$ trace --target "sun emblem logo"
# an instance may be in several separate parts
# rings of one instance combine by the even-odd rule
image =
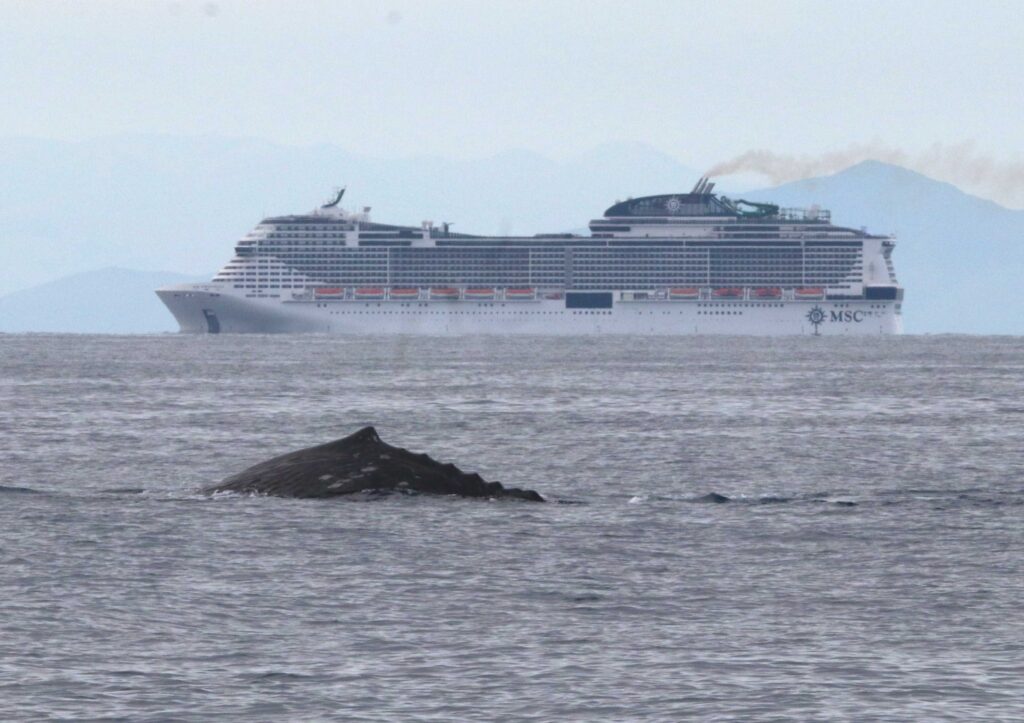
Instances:
[[[814,334],[819,336],[819,327],[826,320],[826,315],[823,309],[820,306],[816,305],[807,313],[806,317],[810,323],[814,326]]]
[[[665,206],[669,213],[674,214],[678,213],[682,207],[682,203],[677,197],[673,197],[666,201]]]

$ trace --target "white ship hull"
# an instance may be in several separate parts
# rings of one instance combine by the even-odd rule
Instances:
[[[901,334],[902,320],[895,301],[761,300],[621,300],[617,292],[611,309],[570,309],[564,299],[509,301],[287,300],[280,298],[240,295],[213,284],[172,286],[156,292],[177,319],[183,333],[303,333],[444,335],[511,334],[534,335],[686,335],[707,334],[780,336],[785,335],[864,335]]]

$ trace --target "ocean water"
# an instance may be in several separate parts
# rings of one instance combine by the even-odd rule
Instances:
[[[0,718],[175,720],[821,720],[1021,720],[1024,710],[1024,339],[991,337],[583,339],[471,338],[0,336]],[[195,490],[272,455],[344,436],[369,423],[385,440],[546,495],[551,504],[416,497],[308,501],[196,494]]]

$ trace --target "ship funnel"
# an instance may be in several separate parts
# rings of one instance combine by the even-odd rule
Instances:
[[[715,184],[714,182],[708,182],[703,192],[705,194],[711,194]]]
[[[691,194],[700,194],[702,185],[705,183],[706,179],[702,176],[696,183],[692,190],[691,189]]]

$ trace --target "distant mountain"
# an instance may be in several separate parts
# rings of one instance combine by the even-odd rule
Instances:
[[[233,244],[264,216],[304,212],[320,204],[335,186],[348,184],[347,207],[372,206],[375,219],[418,225],[423,220],[454,222],[454,230],[473,233],[531,234],[583,227],[618,198],[672,190],[688,190],[699,175],[667,155],[642,144],[609,144],[559,162],[527,151],[513,151],[478,160],[449,160],[438,158],[373,159],[331,145],[288,147],[257,140],[152,136],[121,136],[78,142],[26,139],[0,139],[0,294],[99,266],[177,269],[191,274],[218,268],[230,257]]]
[[[747,199],[770,201],[785,206],[805,207],[815,203],[831,210],[834,224],[866,228],[872,233],[896,233],[897,245],[893,255],[898,278],[907,290],[903,307],[906,331],[912,333],[972,332],[976,333],[1024,334],[1024,295],[1022,291],[1022,271],[1024,267],[1024,211],[1007,209],[993,202],[966,194],[953,186],[900,167],[868,160],[834,175],[795,182],[742,195]]]
[[[198,277],[169,272],[151,272],[112,267],[73,275],[0,297],[0,332],[59,332],[120,334],[169,332],[178,330],[177,323],[154,292],[158,286],[207,280],[210,276]]]

